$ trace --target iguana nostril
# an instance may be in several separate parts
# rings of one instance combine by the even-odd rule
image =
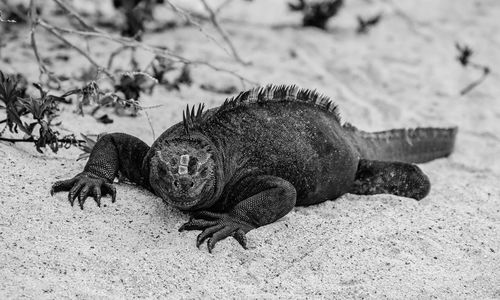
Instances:
[[[177,180],[176,179],[173,183],[176,188],[180,187],[179,186],[179,181]]]

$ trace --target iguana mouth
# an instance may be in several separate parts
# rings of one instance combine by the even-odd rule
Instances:
[[[185,202],[187,201],[177,201],[172,199],[168,199],[167,202],[168,202],[172,205],[178,208],[189,208],[193,206],[200,201],[198,200],[200,199],[196,199],[191,201]]]
[[[189,197],[186,197],[181,200],[177,200],[174,198],[169,198],[167,201],[171,203],[173,205],[180,208],[189,208],[198,203],[202,201],[201,195],[203,190],[207,182],[203,182],[191,192],[196,195],[200,195],[194,199],[190,201],[186,201],[185,199],[189,199]]]
[[[187,201],[185,200],[190,198],[188,197],[178,197],[180,198],[175,197],[175,198],[161,187],[157,186],[157,192],[162,199],[167,203],[177,208],[182,209],[188,209],[194,206],[202,200],[202,199],[198,197],[193,199],[194,200]]]

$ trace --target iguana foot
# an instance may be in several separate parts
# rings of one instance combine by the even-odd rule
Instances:
[[[83,210],[84,203],[87,197],[92,196],[100,208],[101,204],[101,195],[111,195],[113,204],[116,200],[116,188],[104,179],[88,173],[82,172],[71,179],[58,181],[53,184],[51,190],[51,196],[58,192],[65,191],[69,191],[68,199],[72,207],[74,205],[75,199],[78,198],[79,206]]]
[[[198,248],[204,241],[208,239],[207,244],[208,251],[211,253],[216,243],[232,235],[244,249],[247,249],[247,244],[246,233],[255,227],[245,222],[230,214],[224,213],[217,213],[206,211],[194,212],[191,219],[180,227],[178,231],[191,230],[204,230],[198,235],[196,243]]]

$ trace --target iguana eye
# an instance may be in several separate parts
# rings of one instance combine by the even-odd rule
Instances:
[[[208,168],[207,166],[203,166],[201,170],[200,171],[200,176],[204,178],[205,177],[206,177],[208,172]]]
[[[196,170],[196,166],[198,162],[198,159],[196,157],[192,157],[189,161],[188,166],[189,174],[194,174]]]
[[[158,172],[160,177],[165,177],[167,174],[167,170],[168,166],[166,164],[162,163],[159,164]]]

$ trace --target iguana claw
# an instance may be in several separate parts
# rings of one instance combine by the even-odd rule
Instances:
[[[250,231],[254,227],[238,219],[237,217],[230,214],[222,213],[217,213],[204,211],[194,213],[191,219],[180,227],[178,231],[191,230],[203,230],[197,237],[196,245],[199,248],[202,243],[207,239],[207,247],[209,252],[211,253],[217,242],[231,236],[233,236],[244,249],[248,249],[247,246],[246,232]]]
[[[83,211],[85,201],[89,196],[93,197],[99,207],[101,206],[101,196],[107,194],[111,195],[113,204],[116,200],[116,188],[105,180],[96,176],[82,172],[74,177],[74,178],[66,180],[58,181],[53,184],[50,192],[52,196],[58,192],[65,191],[69,191],[68,196],[68,200],[73,207],[76,199],[78,198],[78,204]]]

